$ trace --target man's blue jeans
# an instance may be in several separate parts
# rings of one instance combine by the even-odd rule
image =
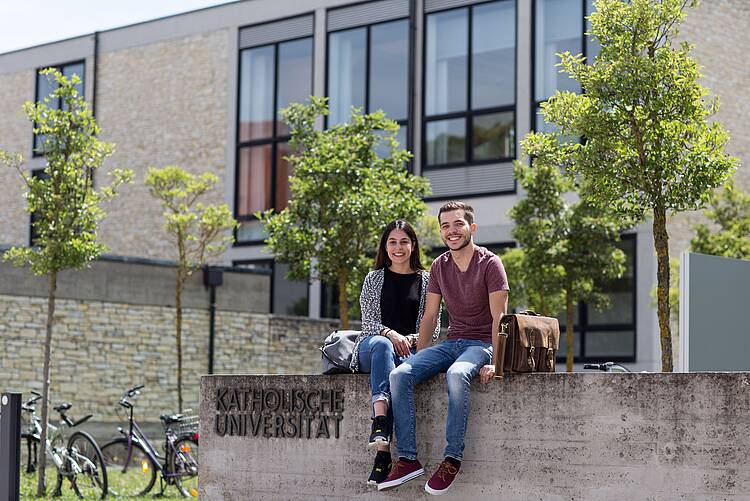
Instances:
[[[470,381],[478,374],[481,367],[492,362],[492,344],[479,341],[459,339],[447,340],[440,344],[429,347],[404,360],[390,375],[390,382],[398,456],[409,459],[416,459],[416,420],[414,400],[414,386],[438,373],[445,371],[448,389],[448,413],[446,427],[446,438],[447,444],[444,455],[461,461],[464,449],[464,440],[468,418],[470,397]]]

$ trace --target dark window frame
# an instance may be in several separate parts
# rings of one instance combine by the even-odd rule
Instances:
[[[73,60],[58,64],[42,66],[36,68],[34,74],[35,78],[34,85],[35,89],[34,93],[35,97],[34,103],[39,103],[45,96],[39,96],[39,86],[40,72],[51,67],[63,73],[65,67],[82,64],[83,68],[83,75],[78,75],[81,79],[81,84],[83,97],[85,98],[86,92],[86,59],[81,59]],[[39,136],[32,131],[32,158],[37,158],[44,157],[45,153],[38,151],[37,138]],[[55,109],[59,109],[63,106],[58,97]]]
[[[637,290],[638,286],[637,251],[638,238],[636,233],[621,234],[621,241],[633,240],[632,268],[633,272],[633,288],[631,292],[632,310],[633,314],[631,323],[588,324],[590,306],[582,301],[577,304],[578,314],[578,324],[574,324],[574,338],[578,333],[580,349],[580,355],[574,355],[574,363],[578,364],[585,363],[596,363],[606,361],[618,363],[635,363],[637,358]],[[586,332],[615,332],[618,331],[633,331],[633,356],[586,356]],[[559,350],[556,358],[558,363],[564,363],[567,355]],[[561,339],[565,334],[565,325],[561,321],[560,326]]]
[[[457,167],[467,167],[502,163],[514,161],[518,156],[517,140],[518,72],[518,0],[487,0],[479,2],[424,13],[423,17],[422,44],[423,49],[422,74],[421,147],[421,166],[422,172]],[[471,105],[472,98],[473,26],[473,11],[475,7],[499,2],[512,2],[514,6],[515,20],[514,35],[514,101],[512,105],[474,109]],[[427,18],[432,15],[466,8],[468,12],[467,47],[467,79],[466,111],[445,113],[427,116],[426,111],[427,33]],[[511,156],[494,159],[473,160],[473,120],[475,116],[479,116],[509,111],[513,112],[513,123],[514,139],[512,147],[513,151]],[[431,165],[427,163],[427,142],[426,133],[427,123],[465,117],[465,161]],[[518,187],[514,185],[514,189],[488,193],[461,195],[462,199],[474,196],[490,196],[500,194],[515,193]],[[430,198],[427,200],[437,200],[460,197],[455,195],[451,197]]]
[[[531,95],[532,99],[531,112],[530,130],[536,132],[537,130],[537,115],[541,104],[547,101],[550,97],[539,100],[536,94],[536,79],[537,75],[536,66],[536,55],[537,45],[536,41],[537,27],[537,5],[540,0],[533,0],[531,16],[532,23],[531,38],[531,49],[530,53],[531,59]],[[588,48],[586,32],[588,30],[586,17],[589,16],[588,11],[588,4],[594,0],[580,0],[581,4],[582,21],[581,28],[581,54],[585,57],[587,57]]]
[[[329,70],[330,58],[330,39],[332,34],[365,28],[365,72],[364,79],[365,89],[363,111],[366,115],[374,110],[370,110],[370,78],[372,45],[371,40],[371,30],[373,26],[403,21],[407,21],[408,29],[407,78],[407,118],[396,121],[400,127],[407,125],[406,144],[401,146],[412,152],[413,144],[413,112],[414,60],[415,48],[413,2],[409,2],[410,15],[406,17],[401,17],[334,30],[326,31],[325,60],[325,95],[330,98],[330,74]],[[329,116],[325,116],[324,121],[324,127],[329,128]],[[409,162],[408,168],[409,172],[413,172],[412,162]],[[340,8],[347,8],[358,4],[351,4]],[[357,3],[370,3],[366,1]]]
[[[315,34],[286,39],[271,43],[238,49],[237,56],[237,65],[238,71],[237,76],[235,150],[235,170],[234,174],[233,215],[239,223],[259,220],[253,214],[238,216],[238,211],[240,167],[240,157],[242,149],[257,146],[271,145],[271,208],[277,207],[276,195],[277,183],[278,145],[290,141],[291,135],[289,134],[278,136],[278,103],[279,45],[287,43],[309,39],[312,45],[311,64],[310,95],[314,92],[315,66]],[[273,122],[272,133],[271,137],[240,141],[241,102],[240,98],[242,81],[242,56],[244,51],[258,49],[273,46],[274,68],[273,111]],[[239,241],[238,236],[238,229],[234,229],[234,247],[238,247],[258,245],[264,243],[266,239],[245,240]],[[238,30],[239,37],[242,30]]]

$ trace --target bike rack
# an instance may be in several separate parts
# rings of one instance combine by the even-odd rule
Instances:
[[[8,393],[0,395],[0,444],[3,444],[0,448],[0,499],[18,501],[20,496],[20,445],[21,423],[20,415],[21,407],[21,393]]]

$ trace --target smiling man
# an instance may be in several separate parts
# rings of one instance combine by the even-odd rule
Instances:
[[[495,363],[492,347],[496,345],[501,316],[506,312],[509,286],[501,259],[485,248],[474,244],[473,239],[477,227],[473,207],[461,202],[448,202],[440,208],[438,215],[442,240],[449,249],[434,261],[431,268],[424,316],[420,328],[416,354],[408,358],[390,374],[390,384],[399,459],[386,480],[378,485],[379,490],[391,489],[424,474],[424,469],[417,459],[416,440],[416,415],[414,405],[414,386],[440,372],[446,372],[448,391],[448,413],[446,427],[446,447],[443,461],[425,486],[427,493],[440,495],[449,489],[459,471],[464,449],[464,440],[469,411],[470,381],[479,374],[481,384],[486,384],[493,379]],[[441,344],[428,347],[438,319],[440,302],[444,297],[449,316],[448,339]]]

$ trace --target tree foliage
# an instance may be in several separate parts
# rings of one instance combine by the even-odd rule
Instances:
[[[116,195],[118,186],[132,179],[132,172],[125,170],[113,170],[111,183],[94,189],[94,174],[113,152],[113,145],[98,139],[100,130],[84,98],[75,88],[81,82],[77,74],[68,79],[55,69],[45,69],[41,73],[56,81],[56,89],[41,102],[24,104],[23,109],[27,117],[33,124],[46,160],[43,176],[35,177],[22,168],[23,159],[20,155],[0,151],[0,162],[17,170],[26,185],[27,212],[34,215],[35,238],[32,247],[14,247],[5,253],[4,259],[12,261],[16,266],[29,267],[33,274],[47,277],[48,289],[48,306],[44,352],[41,444],[46,441],[50,376],[51,344],[54,325],[54,314],[58,273],[65,269],[81,269],[107,249],[97,238],[98,223],[105,215],[102,204]],[[36,496],[43,496],[45,491],[45,461],[40,461]],[[50,106],[50,98],[63,104],[60,108]]]
[[[617,247],[622,221],[606,210],[592,204],[584,197],[575,202],[568,201],[577,188],[572,178],[563,174],[560,169],[568,168],[575,157],[569,154],[577,148],[575,144],[559,143],[556,134],[530,133],[521,144],[534,163],[531,167],[516,161],[515,176],[527,194],[511,209],[510,214],[515,223],[513,237],[520,244],[522,255],[513,265],[520,268],[520,275],[526,282],[522,289],[533,307],[543,314],[553,316],[561,310],[561,302],[566,312],[567,370],[573,370],[573,323],[574,305],[583,300],[600,307],[607,305],[607,297],[600,289],[607,281],[622,276],[625,259],[624,252]]]
[[[734,181],[730,180],[721,190],[716,190],[712,195],[709,202],[710,208],[704,212],[713,225],[699,224],[694,227],[696,235],[691,241],[690,245],[693,252],[746,260],[750,259],[750,194],[744,192],[735,186]]]
[[[372,265],[372,254],[377,248],[378,240],[385,225],[393,219],[401,218],[414,223],[427,211],[422,198],[430,193],[427,180],[409,174],[404,167],[411,157],[410,153],[400,148],[395,137],[399,126],[380,111],[364,115],[354,110],[349,123],[334,125],[325,130],[315,130],[316,119],[329,113],[325,98],[311,97],[309,104],[293,104],[282,112],[283,118],[291,127],[291,145],[298,153],[287,158],[293,167],[290,183],[291,198],[287,207],[278,213],[272,210],[259,215],[266,226],[267,244],[278,260],[290,265],[289,277],[300,280],[314,278],[339,285],[339,309],[342,325],[348,326],[348,299],[356,296],[361,280]],[[387,154],[378,156],[375,149],[385,149]]]
[[[177,166],[169,166],[162,169],[149,168],[145,181],[151,195],[160,200],[162,206],[165,230],[174,246],[177,260],[175,289],[176,305],[175,330],[176,336],[177,364],[178,410],[182,412],[182,306],[181,297],[183,286],[193,273],[210,259],[223,253],[227,244],[234,242],[231,233],[237,225],[227,204],[204,204],[199,200],[214,187],[218,181],[218,177],[208,172],[198,175],[192,174]]]
[[[666,221],[669,213],[701,208],[712,190],[724,182],[736,168],[736,160],[723,153],[729,137],[722,125],[708,118],[718,109],[718,100],[709,98],[707,89],[698,83],[700,73],[689,44],[674,42],[687,8],[698,3],[693,0],[597,0],[592,16],[590,33],[602,46],[594,64],[588,64],[581,55],[561,54],[561,69],[580,83],[585,93],[558,92],[541,108],[545,118],[559,127],[562,133],[587,138],[577,149],[572,168],[583,177],[584,187],[594,202],[640,220],[649,215],[653,217],[652,227],[657,258],[658,308],[663,371],[672,371],[673,362],[669,321],[669,254]]]

